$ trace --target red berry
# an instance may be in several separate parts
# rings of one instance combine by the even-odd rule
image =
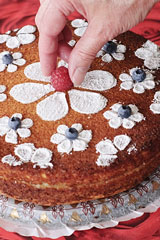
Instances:
[[[51,79],[52,86],[53,86],[55,90],[60,91],[66,91],[72,88],[73,86],[73,82],[71,80],[69,76],[68,69],[66,67],[62,66],[58,68],[52,72]]]

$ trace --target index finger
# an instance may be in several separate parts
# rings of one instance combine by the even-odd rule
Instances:
[[[47,0],[45,0],[41,6],[40,7],[36,17],[36,23],[38,27],[40,36],[39,37],[39,53],[41,65],[42,70],[43,74],[49,76],[52,72],[54,68],[55,70],[57,60],[58,44],[58,35],[60,34],[64,27],[67,21],[65,16],[60,10],[58,6],[57,8],[57,1],[51,0],[53,1]]]

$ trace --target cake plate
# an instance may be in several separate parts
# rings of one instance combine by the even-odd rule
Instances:
[[[140,216],[147,212],[155,212],[160,206],[160,166],[152,175],[136,187],[113,197],[91,201],[70,205],[60,205],[49,207],[45,207],[26,202],[19,202],[10,198],[0,195],[0,227],[4,228],[5,230],[18,233],[24,236],[31,236],[52,238],[55,239],[62,236],[68,236],[77,230],[86,230],[93,227],[102,228],[100,229],[117,226],[120,221],[126,221]]]

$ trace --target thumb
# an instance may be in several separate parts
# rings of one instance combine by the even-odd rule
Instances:
[[[92,62],[96,56],[97,53],[101,48],[109,39],[107,39],[107,34],[106,27],[104,30],[104,24],[100,24],[98,28],[94,22],[91,22],[88,26],[87,30],[81,38],[73,49],[70,55],[69,60],[69,72],[71,79],[75,86],[77,85],[77,86],[81,84]]]

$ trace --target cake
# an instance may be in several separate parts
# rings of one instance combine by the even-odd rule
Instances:
[[[160,69],[160,50],[157,45],[129,31],[120,35],[105,45],[97,54],[81,86],[72,88],[66,91],[56,91],[52,86],[50,77],[44,77],[41,72],[38,54],[38,32],[35,26],[27,25],[20,29],[16,29],[0,35],[0,172],[0,194],[22,201],[27,201],[46,206],[61,204],[70,204],[113,196],[134,187],[150,175],[160,164],[160,87],[159,83]],[[73,46],[86,30],[87,22],[81,19],[76,19],[70,23],[73,34],[73,40],[68,43]],[[68,65],[60,59],[58,66],[63,69]]]

